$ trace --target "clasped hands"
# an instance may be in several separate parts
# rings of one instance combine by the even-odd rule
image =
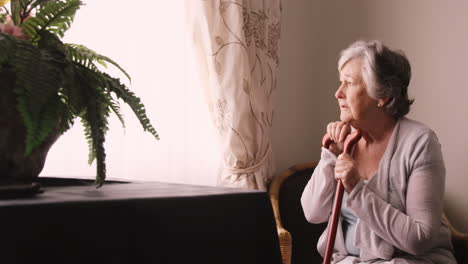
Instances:
[[[337,157],[337,159],[334,170],[335,178],[341,180],[342,183],[347,193],[350,193],[354,188],[356,184],[358,184],[361,179],[359,173],[357,169],[357,165],[355,161],[352,156],[347,153],[343,153],[344,146],[344,142],[347,136],[347,135],[351,133],[351,127],[349,124],[342,122],[332,122],[327,125],[327,132],[333,142],[330,145],[329,150],[333,152]]]

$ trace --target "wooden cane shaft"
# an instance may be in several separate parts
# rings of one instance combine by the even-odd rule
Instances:
[[[338,224],[339,217],[341,213],[341,208],[344,191],[344,187],[341,181],[339,179],[337,182],[337,186],[335,194],[335,198],[331,217],[332,218],[330,227],[328,231],[328,235],[325,255],[323,263],[326,264],[330,264],[335,242]]]
[[[330,227],[328,231],[328,235],[325,254],[323,264],[330,264],[335,242],[338,224],[339,217],[341,213],[341,208],[344,191],[344,187],[341,180],[337,180],[337,184],[331,218],[331,223]],[[354,135],[349,135],[346,139],[344,145],[344,152],[351,155],[351,150],[353,145],[360,139],[361,135],[359,130],[356,130]],[[332,142],[332,141],[328,134],[326,134],[323,139],[322,142],[323,147],[328,148]]]

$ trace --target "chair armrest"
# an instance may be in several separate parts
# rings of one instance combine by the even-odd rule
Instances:
[[[457,240],[461,240],[468,241],[468,234],[461,232],[454,227],[444,212],[442,216],[443,220],[444,218],[447,223],[453,240],[454,239]]]
[[[319,162],[308,162],[292,166],[284,171],[272,180],[269,187],[269,195],[273,210],[278,233],[280,246],[283,262],[283,264],[291,264],[292,248],[292,237],[290,233],[283,226],[281,219],[280,208],[279,203],[280,195],[280,190],[282,185],[289,177],[293,175],[297,172],[309,168],[315,168]]]

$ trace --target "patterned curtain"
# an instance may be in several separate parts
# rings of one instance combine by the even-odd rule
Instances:
[[[190,0],[189,13],[189,23],[194,24],[193,45],[199,67],[199,73],[204,84],[208,105],[220,137],[223,158],[223,162],[217,184],[224,186],[266,190],[268,182],[274,173],[271,142],[271,134],[273,114],[273,97],[275,93],[278,70],[281,8],[281,0]]]

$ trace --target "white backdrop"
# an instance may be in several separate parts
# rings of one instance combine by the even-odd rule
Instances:
[[[215,185],[219,161],[217,136],[208,112],[205,99],[192,63],[189,36],[190,25],[186,24],[185,18],[184,1],[140,0],[131,2],[122,0],[84,0],[85,5],[78,11],[71,29],[66,34],[63,42],[82,44],[112,59],[121,65],[133,78],[129,88],[141,98],[147,109],[147,113],[162,140],[158,141],[150,134],[143,131],[130,109],[123,104],[122,109],[127,127],[123,128],[115,116],[110,119],[110,129],[107,135],[106,145],[107,159],[107,179],[149,180],[209,185]],[[64,134],[50,150],[42,175],[51,176],[94,178],[96,165],[87,166],[88,148],[83,134],[81,125],[77,119],[73,128]],[[109,73],[124,80],[124,76],[109,65]]]

